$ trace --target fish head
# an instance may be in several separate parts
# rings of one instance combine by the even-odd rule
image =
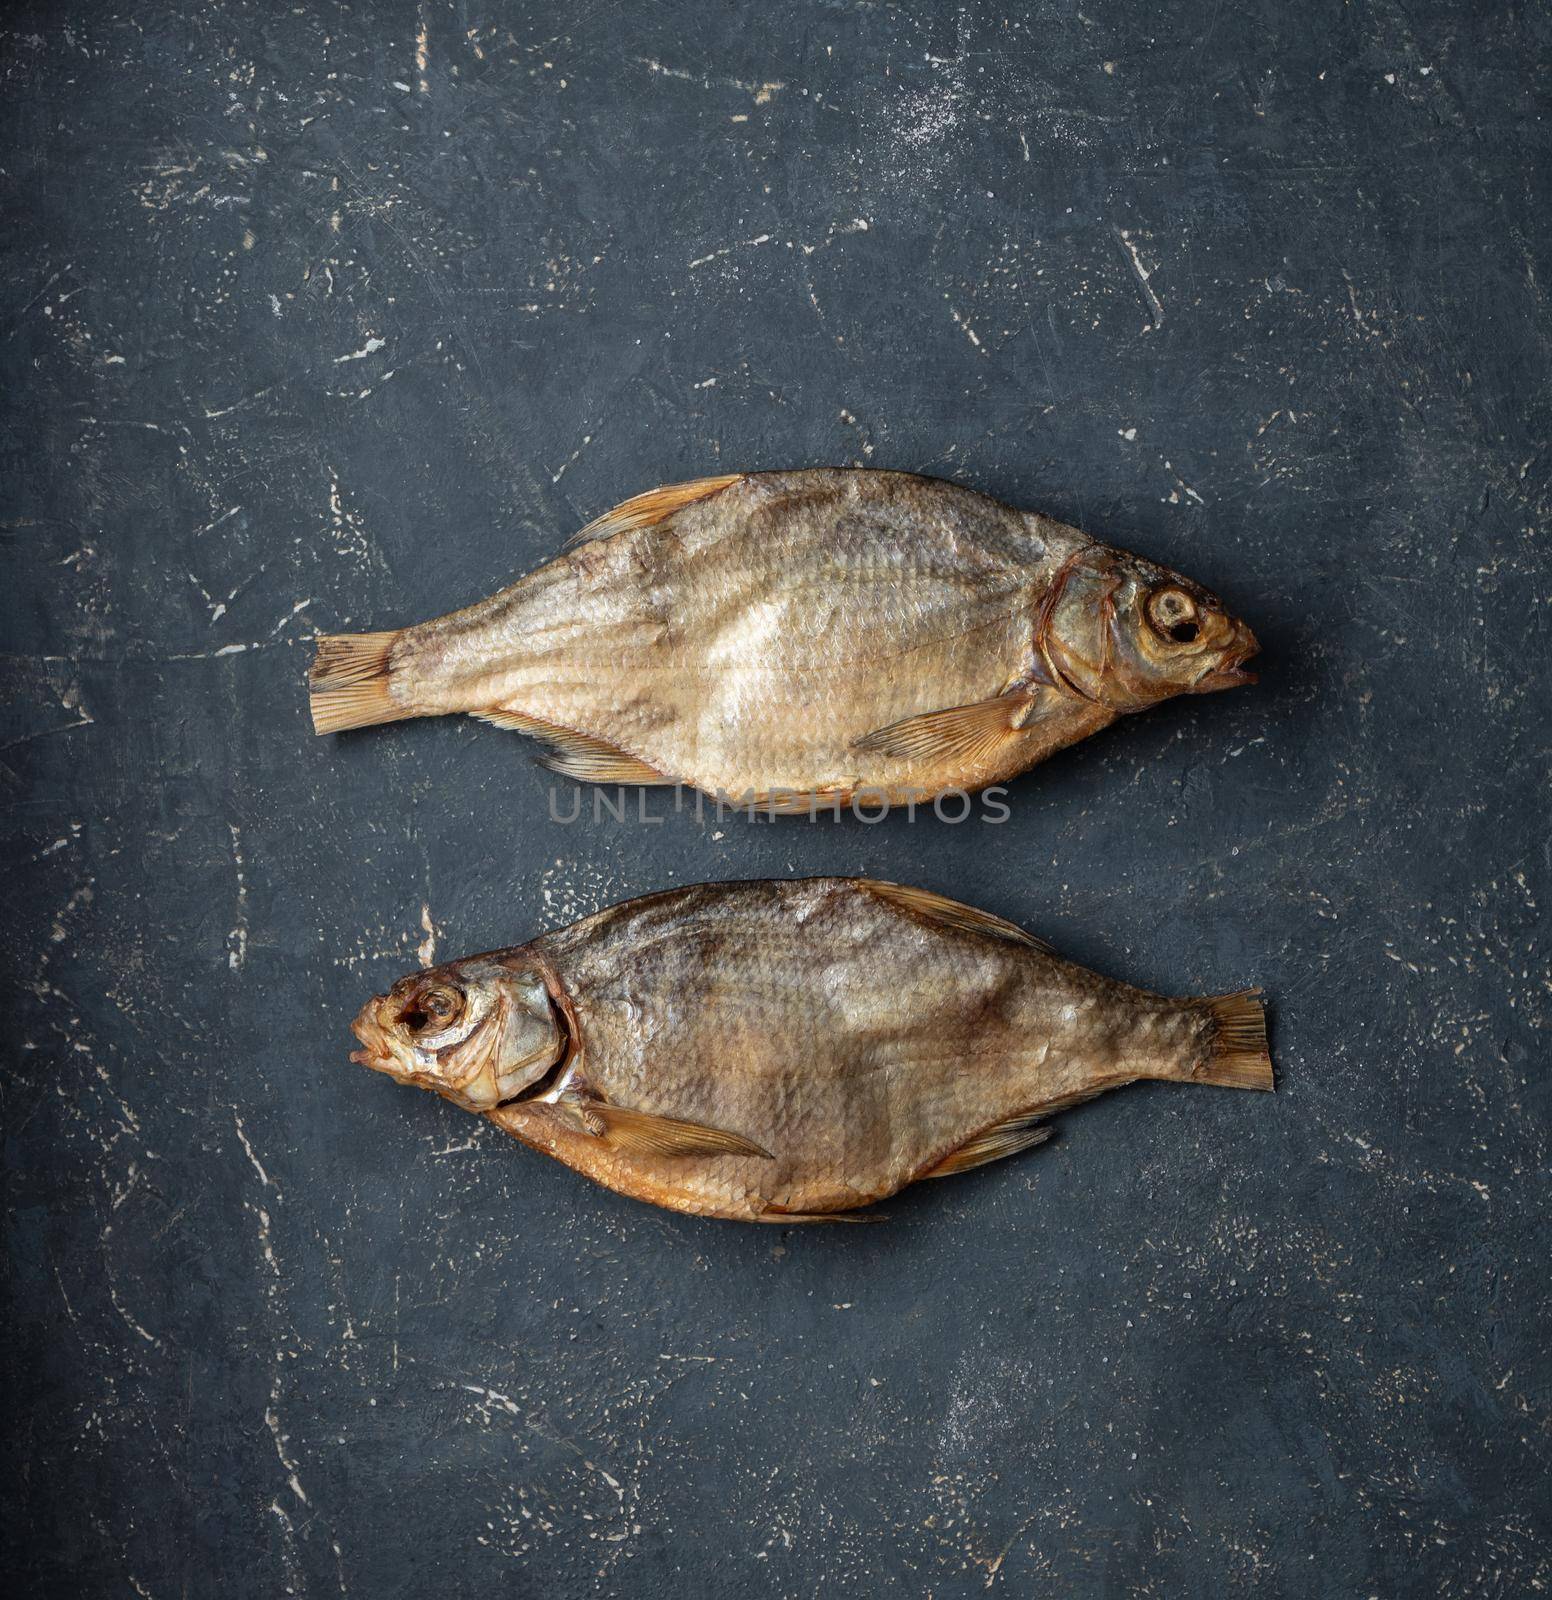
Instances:
[[[1052,678],[1087,699],[1122,713],[1138,710],[1179,694],[1211,692],[1257,681],[1243,666],[1260,649],[1252,630],[1211,593],[1185,577],[1125,552],[1096,545],[1081,551],[1064,566],[1039,618],[1035,645]]]
[[[541,975],[535,969],[485,955],[447,964],[400,979],[388,992],[369,1001],[356,1018],[352,1030],[363,1046],[350,1059],[403,1082],[434,1091],[470,1111],[485,1112],[511,1100],[543,1078],[565,1054],[566,1032]]]

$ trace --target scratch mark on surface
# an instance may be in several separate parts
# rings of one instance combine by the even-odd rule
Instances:
[[[753,81],[736,78],[727,78],[714,80],[710,77],[667,65],[656,58],[639,56],[634,59],[655,75],[686,82],[698,83],[701,87],[709,89],[716,84],[739,89],[751,94],[755,105],[767,105],[774,94],[788,88],[784,80]]]
[[[270,631],[271,639],[294,618],[313,603],[313,598],[309,597],[293,604],[291,610],[280,618]]]
[[[948,308],[951,317],[955,323],[965,334],[973,346],[984,355],[985,353],[980,339],[968,322],[950,304]]]
[[[429,902],[423,902],[421,913],[421,923],[425,936],[417,946],[417,957],[421,968],[428,968],[434,964],[437,944],[437,932],[432,920]]]
[[[271,1388],[270,1401],[265,1410],[265,1421],[272,1435],[279,1460],[287,1474],[288,1486],[304,1505],[308,1504],[308,1498],[300,1481],[296,1464],[287,1451],[288,1436],[282,1429],[275,1403],[278,1397],[280,1382],[278,1373]]]
[[[483,1126],[467,1138],[462,1144],[450,1145],[433,1151],[432,1155],[436,1158],[441,1158],[460,1153],[465,1153],[482,1148],[481,1137],[483,1131]]]
[[[1344,268],[1341,273],[1346,286],[1352,318],[1360,328],[1366,328],[1364,315],[1359,306],[1355,288],[1349,273]]]
[[[269,1187],[271,1182],[247,1135],[241,1118],[234,1106],[233,1111],[236,1131],[244,1149],[263,1186]]]
[[[636,57],[638,63],[645,66],[654,74],[686,81],[699,81],[694,74],[686,70],[670,67],[653,58],[643,57]]]
[[[272,393],[278,385],[271,384],[260,389],[226,407],[215,409],[206,409],[204,415],[209,420],[214,420],[228,415]]]
[[[211,531],[242,511],[243,507],[240,503],[232,506],[208,523],[193,530],[193,537],[198,538]]]
[[[84,715],[76,721],[39,730],[18,737],[0,746],[0,751],[6,751],[35,740],[93,725],[95,719],[88,715]]]
[[[156,1349],[161,1349],[161,1340],[146,1329],[129,1311],[120,1298],[113,1274],[110,1270],[105,1275],[110,1301],[115,1311],[126,1326]],[[113,1227],[110,1223],[102,1229],[101,1240],[106,1255]]]
[[[236,921],[227,936],[229,970],[241,970],[245,962],[248,942],[247,895],[240,831],[236,825],[228,823],[231,840],[231,849],[236,879]]]
[[[989,1563],[987,1576],[983,1586],[990,1589],[997,1580],[1001,1569],[1014,1544],[1018,1542],[1027,1530],[1039,1518],[1037,1513],[1024,1520],[1006,1542],[993,1560]]]
[[[1172,490],[1165,503],[1178,504],[1182,495],[1200,505],[1205,503],[1203,496],[1186,482],[1167,458],[1163,463],[1166,470],[1170,472],[1176,483],[1176,489]]]
[[[277,1500],[272,1500],[269,1509],[280,1521],[283,1541],[282,1561],[287,1577],[287,1593],[295,1595],[305,1594],[306,1589],[296,1547],[295,1527],[291,1518]]]
[[[210,651],[174,653],[165,658],[168,662],[177,661],[211,660],[235,655],[251,650],[269,648],[269,644],[264,641],[249,641],[229,644]]]
[[[577,448],[571,455],[551,477],[552,485],[557,484],[567,471],[594,440],[595,434],[586,434]]]
[[[700,257],[692,259],[688,264],[689,269],[694,269],[715,260],[731,254],[733,250],[738,248],[759,246],[769,242],[772,236],[767,233],[720,248]]]
[[[1154,328],[1162,325],[1164,314],[1162,305],[1150,282],[1153,270],[1144,266],[1140,254],[1126,230],[1115,227],[1113,232],[1128,259],[1150,309]]]

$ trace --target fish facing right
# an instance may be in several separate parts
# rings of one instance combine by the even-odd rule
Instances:
[[[963,1172],[1042,1142],[1052,1114],[1139,1079],[1269,1090],[1274,1082],[1262,1007],[1252,991],[1201,998],[1165,998],[1064,962],[1019,926],[927,891],[861,878],[700,884],[628,902],[516,947],[410,975],[364,1007],[353,1026],[363,1048],[351,1058],[404,1083],[433,1091],[613,1190],[675,1210],[712,1217],[777,1223],[839,1220],[920,1180]]]
[[[1004,781],[1118,719],[1176,695],[1220,690],[1255,681],[1243,664],[1258,651],[1253,632],[1197,583],[1054,520],[947,482],[887,470],[825,469],[727,475],[656,489],[628,500],[582,531],[573,549],[468,609],[391,632],[321,636],[311,678],[311,714],[319,734],[431,714],[466,713],[544,740],[554,770],[606,784],[690,784],[707,793],[789,812],[859,800],[899,804]]]

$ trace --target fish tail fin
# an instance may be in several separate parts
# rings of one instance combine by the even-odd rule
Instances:
[[[401,630],[355,634],[321,635],[316,639],[317,653],[309,674],[310,709],[316,734],[321,735],[398,720],[417,714],[394,698],[390,686],[393,674],[390,659]]]
[[[1228,1087],[1268,1091],[1274,1090],[1273,1068],[1269,1052],[1265,1012],[1258,990],[1251,989],[1205,999],[1198,1004],[1211,1015],[1215,1025],[1207,1061],[1196,1070],[1195,1081]]]

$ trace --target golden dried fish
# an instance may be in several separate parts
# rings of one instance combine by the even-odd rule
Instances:
[[[1262,1007],[1250,991],[1208,998],[1161,998],[1064,962],[1018,926],[926,891],[858,878],[702,884],[627,902],[517,948],[476,956],[404,978],[364,1007],[353,1027],[364,1048],[351,1059],[449,1099],[610,1188],[678,1211],[776,1223],[826,1219],[875,1202],[920,1179],[969,1170],[1044,1140],[1050,1114],[1140,1078],[1271,1090],[1273,1082]]]
[[[1254,681],[1242,664],[1258,650],[1253,633],[1196,583],[1050,519],[942,481],[880,470],[824,469],[711,477],[638,495],[583,529],[574,548],[484,602],[396,632],[321,636],[311,676],[311,712],[319,734],[439,713],[466,712],[547,741],[553,769],[580,779],[625,784],[687,783],[714,794],[794,812],[859,796],[896,803],[1003,781],[1124,715],[1181,693],[1203,693]]]

